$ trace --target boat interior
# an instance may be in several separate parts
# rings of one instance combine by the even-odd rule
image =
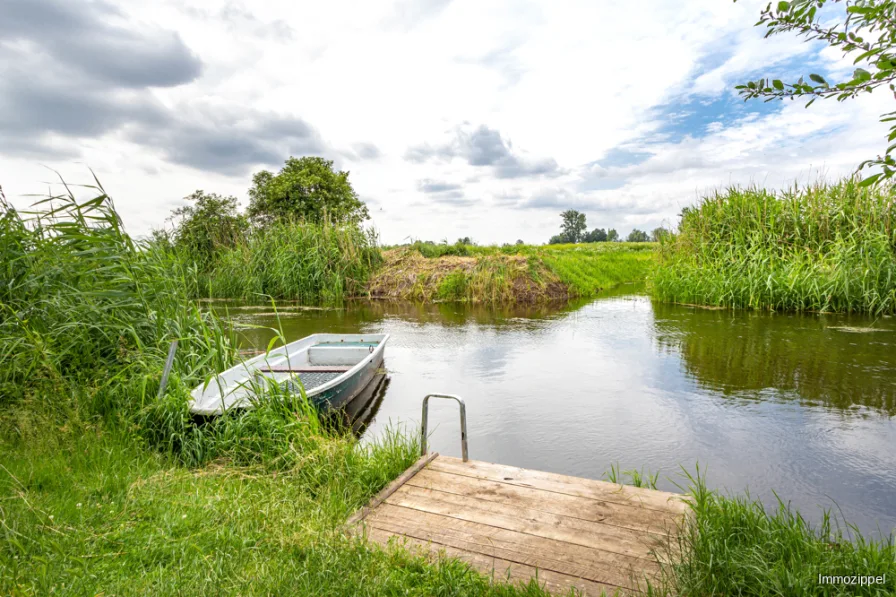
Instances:
[[[362,361],[374,351],[380,342],[351,341],[353,342],[321,342],[291,354],[287,353],[259,367],[257,375],[274,380],[279,383],[299,379],[306,391],[313,389],[335,379]]]

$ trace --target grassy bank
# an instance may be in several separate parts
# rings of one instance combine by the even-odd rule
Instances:
[[[490,303],[524,303],[592,296],[601,290],[623,283],[643,280],[654,261],[656,244],[651,243],[601,243],[537,246],[518,245],[508,246],[439,245],[417,243],[409,246],[388,249],[384,253],[384,264],[372,277],[368,286],[371,297],[422,301],[443,300],[459,300]]]
[[[412,458],[401,439],[360,452],[333,438],[290,466],[240,465],[224,459],[193,468],[98,425],[41,426],[41,434],[11,434],[15,425],[8,416],[3,423],[4,470],[0,470],[0,515],[5,544],[0,551],[0,593],[15,595],[182,595],[186,594],[263,595],[281,594],[354,596],[361,595],[546,596],[536,585],[522,586],[495,582],[454,560],[429,561],[396,547],[386,550],[343,536],[338,525],[382,482],[378,475],[394,475]],[[652,595],[743,595],[747,596],[858,595],[892,595],[896,588],[896,551],[891,544],[877,544],[824,527],[811,529],[798,515],[785,509],[773,514],[746,498],[727,498],[706,490],[701,481],[692,484],[693,524],[671,551],[685,553],[681,564],[665,567],[662,586],[653,587]],[[887,575],[887,584],[862,587],[818,584],[818,575]],[[349,452],[357,456],[348,464],[342,457]]]
[[[892,186],[861,188],[855,180],[845,180],[839,183],[796,189],[776,195],[760,189],[732,189],[712,195],[692,209],[685,210],[678,232],[664,241],[660,251],[660,265],[652,279],[653,293],[663,301],[773,310],[896,313],[896,203]]]

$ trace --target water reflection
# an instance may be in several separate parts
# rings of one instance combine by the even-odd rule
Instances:
[[[896,322],[891,318],[872,319],[858,316],[804,315],[722,311],[655,303],[653,307],[655,315],[655,335],[660,350],[680,355],[686,371],[701,387],[730,396],[755,399],[788,398],[843,408],[863,406],[885,415],[896,413]]]

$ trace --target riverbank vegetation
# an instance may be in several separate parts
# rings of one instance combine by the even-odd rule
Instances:
[[[173,230],[156,233],[152,248],[170,254],[193,281],[189,289],[193,298],[227,298],[257,300],[267,297],[299,301],[309,304],[337,304],[344,298],[366,294],[366,282],[381,260],[375,234],[359,225],[368,217],[366,207],[358,198],[348,180],[348,172],[335,172],[331,162],[315,157],[289,158],[278,174],[262,171],[255,175],[249,192],[250,204],[245,213],[239,213],[236,198],[198,191],[185,198],[190,203],[172,212]]]
[[[384,265],[373,274],[368,287],[371,297],[425,301],[440,300],[458,300],[493,303],[527,303],[593,296],[600,291],[626,282],[640,282],[644,280],[655,258],[655,245],[651,243],[605,243],[535,246],[520,244],[497,246],[480,246],[459,242],[452,245],[418,242],[411,245],[384,250]]]
[[[678,231],[663,240],[659,254],[659,265],[651,279],[654,296],[665,301],[769,310],[859,312],[879,314],[896,312],[896,204],[892,185],[863,186],[857,179],[848,179],[835,184],[818,184],[776,193],[757,188],[733,188],[710,195],[693,208],[684,209]]]
[[[225,322],[196,308],[189,296],[189,283],[168,254],[129,239],[110,201],[99,188],[97,198],[82,203],[67,195],[42,205],[40,216],[20,214],[4,203],[0,222],[2,262],[0,293],[0,401],[0,447],[4,456],[0,473],[0,592],[13,595],[180,594],[473,595],[545,595],[533,582],[526,586],[497,583],[454,560],[430,561],[396,547],[386,550],[343,535],[341,523],[416,458],[417,443],[399,432],[362,446],[351,435],[325,428],[303,399],[271,393],[257,408],[200,423],[188,416],[187,393],[211,371],[226,368],[235,359],[233,339]],[[683,536],[683,561],[666,569],[666,587],[657,587],[653,594],[828,594],[889,594],[895,578],[893,544],[870,542],[810,528],[793,514],[770,514],[749,500],[737,501],[707,491],[699,479],[693,484],[694,526]],[[861,588],[812,584],[816,573],[850,573],[887,574],[891,584]],[[166,350],[171,340],[180,342],[168,389],[158,391]]]

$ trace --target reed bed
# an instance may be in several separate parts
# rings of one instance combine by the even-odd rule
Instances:
[[[211,298],[256,299],[263,297],[298,301],[308,304],[339,304],[344,298],[365,295],[367,280],[382,260],[373,235],[357,227],[302,222],[278,221],[257,230],[252,231],[231,247],[218,247],[214,253],[209,267],[198,273],[199,285],[196,290],[198,296]],[[190,264],[190,255],[182,255],[182,261]]]
[[[665,301],[769,310],[887,313],[896,312],[896,197],[892,186],[861,187],[857,180],[847,179],[835,184],[817,184],[776,194],[757,188],[731,188],[705,198],[696,208],[684,210],[679,231],[662,241],[659,266],[651,280],[654,296]]]

